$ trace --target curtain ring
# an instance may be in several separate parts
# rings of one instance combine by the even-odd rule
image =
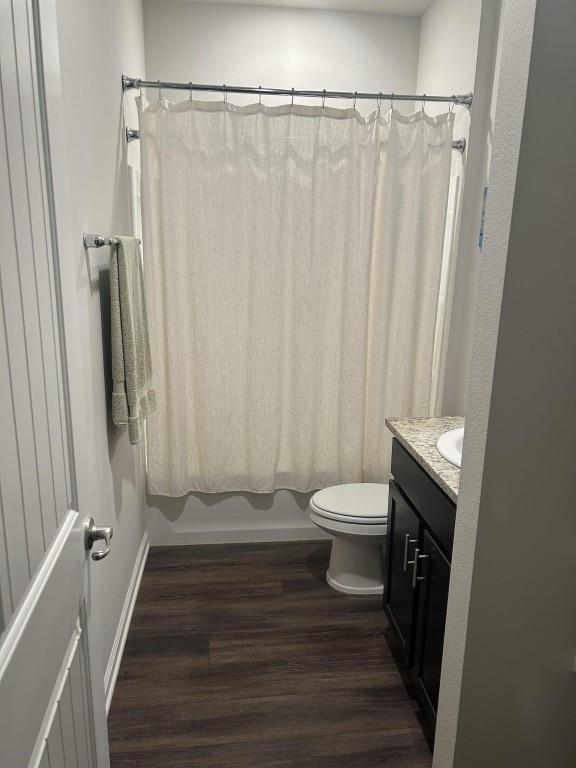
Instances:
[[[193,99],[193,94],[192,83],[190,80],[189,85],[189,99],[191,103]]]
[[[223,99],[224,103],[227,103],[227,95],[226,84],[223,84],[222,88],[223,90]]]
[[[326,93],[326,89],[323,89],[322,104],[322,109],[324,110],[325,105]]]
[[[381,108],[383,95],[382,92],[380,92],[378,98],[377,105],[377,109],[378,113],[381,113]]]
[[[161,100],[162,100],[163,96],[162,95],[162,88],[160,82],[160,80],[157,80],[158,90],[158,99]]]
[[[357,91],[355,91],[354,94],[353,109],[356,110],[357,95]]]
[[[455,108],[455,96],[453,96],[450,102],[449,113],[453,113]]]
[[[262,102],[262,97],[261,90],[262,86],[260,86],[258,87],[259,93],[259,103],[261,106]]]
[[[426,98],[426,94],[423,94],[421,104],[421,109],[424,114],[425,112],[425,106]]]
[[[292,87],[291,92],[291,105],[293,108],[294,104],[294,87]]]
[[[390,100],[390,106],[391,112],[394,108],[395,93],[393,92],[392,92]]]

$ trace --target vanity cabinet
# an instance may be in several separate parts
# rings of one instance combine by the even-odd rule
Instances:
[[[387,542],[386,546],[384,582],[384,608],[394,635],[403,674],[411,693],[415,694],[429,723],[432,738],[436,719],[450,573],[450,561],[452,550],[456,507],[414,458],[395,439],[393,443],[392,466],[393,479],[390,483]]]

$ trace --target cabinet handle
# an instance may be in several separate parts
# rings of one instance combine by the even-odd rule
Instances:
[[[411,539],[410,534],[406,534],[405,537],[404,555],[403,560],[403,569],[405,573],[407,571],[407,567],[409,563],[408,558],[408,550],[410,544],[417,543],[417,539]]]
[[[416,548],[414,556],[413,567],[413,571],[412,586],[415,590],[418,581],[422,581],[426,580],[426,576],[418,576],[418,567],[419,561],[427,559],[430,556],[425,554],[420,554],[419,548]]]
[[[414,560],[410,562],[413,564],[413,572],[412,587],[416,589],[417,581],[417,573],[419,554],[419,548],[416,548],[414,554]]]

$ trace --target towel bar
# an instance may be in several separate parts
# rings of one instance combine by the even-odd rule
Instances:
[[[117,245],[119,241],[114,237],[108,237],[97,234],[90,234],[84,233],[83,238],[84,248],[99,248],[106,245]],[[139,238],[137,242],[141,242]]]
[[[98,248],[103,246],[108,245],[118,244],[118,240],[113,237],[106,237],[101,235],[95,234],[88,234],[84,233],[83,238],[84,248]]]

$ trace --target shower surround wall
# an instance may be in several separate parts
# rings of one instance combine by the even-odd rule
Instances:
[[[418,64],[419,18],[362,13],[348,13],[272,7],[211,5],[165,0],[144,0],[146,75],[155,79],[248,85],[323,89],[372,90],[376,92],[388,88],[401,92],[415,92]],[[155,509],[150,519],[152,542],[158,544],[246,541],[317,538],[322,534],[309,520],[307,510],[309,495],[282,490],[272,494],[228,493],[222,494],[193,494],[177,499],[155,496],[149,498],[149,505]],[[249,103],[254,97],[229,96],[234,103]],[[375,108],[375,103],[367,102],[359,106],[362,112]],[[286,101],[265,97],[266,105]],[[223,98],[215,94],[202,94],[203,99]],[[330,101],[335,106],[344,106],[342,102]]]

